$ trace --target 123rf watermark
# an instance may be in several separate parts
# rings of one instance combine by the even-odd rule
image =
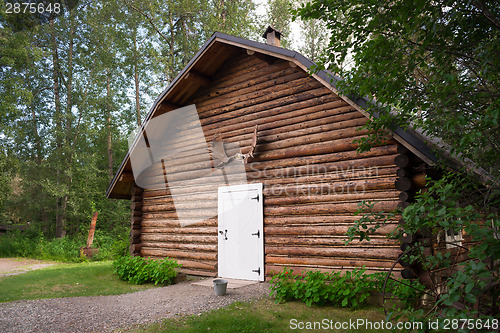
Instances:
[[[294,319],[290,320],[289,328],[293,330],[358,330],[362,329],[372,331],[410,330],[420,330],[424,329],[439,330],[456,330],[460,329],[473,330],[480,330],[497,331],[499,328],[499,319],[432,319],[425,322],[416,321],[412,322],[408,321],[404,322],[376,321],[372,321],[361,319],[351,319],[347,321],[335,321],[328,319],[324,319],[320,321],[301,321]]]

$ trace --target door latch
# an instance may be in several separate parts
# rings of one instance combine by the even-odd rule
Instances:
[[[259,276],[261,271],[259,266],[257,270],[252,270],[252,272],[257,272]]]
[[[260,231],[259,229],[256,233],[252,233],[251,235],[256,235],[259,239],[260,237]]]
[[[224,230],[226,231],[219,231],[220,235],[223,235],[225,240],[229,239],[227,237],[227,229]]]
[[[257,194],[257,196],[249,199],[253,200],[257,200],[258,203],[259,201],[259,194]]]

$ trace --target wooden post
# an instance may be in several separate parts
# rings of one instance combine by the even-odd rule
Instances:
[[[93,217],[92,218],[88,236],[86,247],[89,248],[92,246],[93,242],[94,235],[95,231],[96,224],[98,213],[97,211],[93,213]]]

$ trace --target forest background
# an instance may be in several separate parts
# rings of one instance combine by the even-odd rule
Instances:
[[[119,242],[123,247],[127,244],[129,221],[129,201],[105,199],[106,189],[127,151],[129,136],[142,122],[154,100],[176,76],[210,36],[216,31],[260,41],[262,33],[269,23],[285,33],[283,46],[291,48],[290,28],[292,3],[286,0],[269,0],[256,3],[249,0],[185,0],[175,1],[151,0],[147,1],[129,0],[82,0],[66,2],[60,14],[55,16],[26,13],[7,13],[5,4],[23,1],[3,2],[0,18],[0,225],[29,225],[31,237],[38,243],[53,239],[76,239],[83,246],[93,212],[99,211],[96,236],[98,242]],[[325,29],[320,29],[312,20],[302,24],[301,46],[296,49],[313,59],[327,40]],[[14,243],[4,247],[4,255],[30,255],[30,251],[39,251],[38,247]],[[18,253],[22,247],[26,253]]]

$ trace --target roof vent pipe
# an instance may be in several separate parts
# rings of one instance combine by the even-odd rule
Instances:
[[[266,39],[267,44],[275,46],[280,47],[280,40],[282,35],[283,34],[271,26],[269,25],[262,37]]]

